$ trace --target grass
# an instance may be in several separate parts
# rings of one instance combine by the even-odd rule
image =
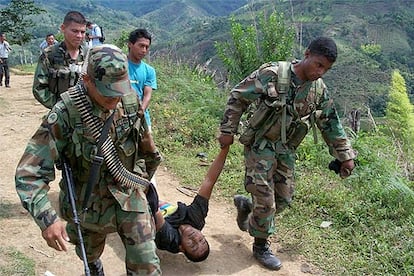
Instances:
[[[6,276],[15,276],[19,275],[24,276],[35,275],[35,261],[29,258],[15,248],[11,247],[4,248],[0,246],[0,274]]]
[[[17,249],[13,247],[0,247],[0,275],[9,276],[15,276],[19,275],[23,276],[30,275],[35,275],[35,261],[25,255]],[[1,202],[0,204],[0,208],[2,211],[0,217],[0,224],[4,226],[3,220],[13,215],[15,211],[12,204]]]
[[[18,65],[14,66],[11,68],[10,69],[14,74],[19,75],[23,75],[32,74],[34,73],[36,68],[36,64],[27,64],[23,65]]]

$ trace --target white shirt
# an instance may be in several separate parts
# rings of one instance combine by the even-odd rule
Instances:
[[[12,50],[8,42],[7,41],[3,41],[3,43],[0,43],[0,58],[8,58],[8,53]]]
[[[91,35],[91,36],[95,36],[102,37],[102,35],[101,28],[96,24],[92,24]],[[97,45],[101,45],[103,43],[101,42],[100,42],[99,38],[95,38],[91,39],[92,43],[92,47]]]

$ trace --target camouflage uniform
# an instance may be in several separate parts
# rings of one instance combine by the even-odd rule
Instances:
[[[54,165],[59,162],[59,155],[65,155],[73,172],[75,187],[77,211],[81,210],[85,196],[91,165],[91,157],[97,153],[97,144],[89,129],[82,120],[78,110],[66,91],[61,95],[63,99],[55,104],[44,121],[29,142],[16,171],[16,189],[25,209],[30,213],[42,231],[59,219],[47,196],[50,182],[55,179]],[[115,182],[104,161],[100,169],[99,179],[90,196],[88,212],[81,214],[81,225],[89,264],[100,257],[104,249],[106,234],[118,231],[126,250],[126,267],[129,275],[146,274],[154,268],[153,276],[161,273],[154,240],[155,236],[155,225],[143,190],[126,188]],[[92,103],[92,114],[103,122],[114,112],[114,119],[110,134],[120,159],[127,170],[139,174],[146,169],[139,167],[140,161],[138,146],[141,130],[140,123],[142,116],[129,112],[125,103],[135,102],[135,111],[139,110],[139,102],[129,85],[130,94],[126,92],[114,111],[105,111]],[[103,64],[104,70],[97,68],[95,78],[96,87],[103,96],[116,96],[117,91],[123,90],[112,80],[105,80],[105,75],[112,70],[112,64],[125,65],[122,69],[127,74],[127,64],[125,55],[120,59],[119,52],[113,53],[107,49],[104,54],[92,51],[89,61]],[[71,241],[75,244],[78,256],[82,256],[66,188],[65,182],[61,179],[59,200],[60,206],[60,216],[68,222],[66,228]],[[84,89],[81,83],[73,88]],[[127,76],[125,82],[130,85]],[[103,44],[102,48],[109,46]]]
[[[41,104],[50,109],[60,98],[60,94],[68,90],[68,88],[73,86],[77,83],[81,70],[81,68],[85,60],[88,49],[86,45],[81,45],[79,49],[79,54],[76,60],[73,60],[67,51],[65,43],[64,41],[46,49],[44,51],[39,58],[34,77],[33,88],[33,95]]]
[[[295,151],[312,125],[310,120],[314,120],[329,148],[331,154],[340,161],[353,159],[355,154],[351,147],[325,85],[321,79],[313,82],[309,81],[302,83],[291,70],[290,86],[286,98],[286,143],[282,143],[281,138],[282,112],[277,103],[281,98],[276,88],[276,94],[271,93],[272,86],[277,87],[278,77],[278,63],[268,63],[263,65],[233,88],[229,97],[220,129],[223,134],[233,135],[237,133],[242,114],[247,111],[249,106],[254,107],[253,103],[257,103],[256,108],[268,113],[261,115],[264,119],[262,124],[255,129],[248,128],[240,137],[240,142],[245,138],[247,132],[253,133],[245,144],[245,189],[252,195],[253,205],[252,215],[249,222],[249,232],[253,237],[265,239],[275,232],[274,214],[283,210],[292,200],[295,187],[294,177]],[[265,103],[269,105],[275,103],[273,108],[263,108]],[[253,110],[254,116],[260,115]]]

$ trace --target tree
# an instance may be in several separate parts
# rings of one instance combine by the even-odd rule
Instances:
[[[22,50],[21,54],[26,64],[26,58],[24,48],[23,46],[32,40],[32,34],[27,32],[28,27],[33,27],[34,23],[30,16],[42,13],[47,11],[36,6],[33,0],[11,0],[8,6],[0,11],[0,27],[3,32],[8,34],[7,36],[12,44],[16,44],[22,46]]]
[[[395,138],[397,144],[401,144],[401,151],[405,153],[405,164],[406,170],[410,173],[414,173],[414,168],[412,162],[414,158],[412,149],[414,140],[414,106],[410,103],[406,88],[405,80],[401,75],[398,70],[394,70],[392,74],[391,84],[388,104],[386,110],[386,116],[388,124]]]
[[[215,45],[218,55],[226,68],[230,82],[236,82],[242,79],[255,69],[265,62],[272,61],[286,60],[292,53],[294,38],[294,29],[286,26],[283,13],[279,13],[274,10],[267,19],[263,12],[258,14],[258,21],[254,20],[254,24],[245,27],[233,17],[230,18],[231,28],[231,40],[223,42],[216,42]]]

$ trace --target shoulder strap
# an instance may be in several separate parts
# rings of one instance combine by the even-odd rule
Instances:
[[[278,80],[277,84],[278,90],[279,93],[282,106],[282,110],[281,131],[281,141],[284,145],[285,144],[287,140],[286,135],[286,121],[287,117],[286,112],[287,107],[286,106],[286,96],[289,91],[290,85],[290,81],[291,75],[290,71],[291,62],[281,61],[279,62],[278,63],[279,67],[278,68]]]

